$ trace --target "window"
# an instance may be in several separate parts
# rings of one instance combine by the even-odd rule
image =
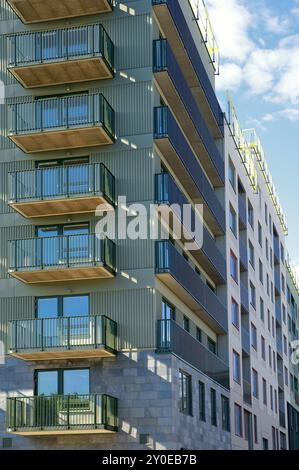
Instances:
[[[212,340],[212,339],[208,337],[208,347],[209,351],[216,355],[217,353],[217,346],[216,342]]]
[[[274,397],[275,411],[276,415],[278,412],[278,399],[277,390],[275,390],[274,393]]]
[[[266,348],[265,339],[262,335],[261,338],[261,355],[263,360],[266,361]]]
[[[56,395],[67,395],[69,394],[88,395],[90,392],[89,369],[58,369],[56,370],[39,370],[35,371],[35,394],[47,396]]]
[[[258,372],[254,369],[252,369],[252,393],[254,397],[258,399],[259,395],[258,378]]]
[[[283,335],[283,339],[284,353],[286,355],[288,355],[288,350],[287,339],[285,335]]]
[[[285,384],[288,388],[289,382],[289,376],[287,367],[286,366],[284,370],[285,380]]]
[[[269,444],[268,439],[264,438],[262,440],[263,446],[263,450],[265,451],[269,450]]]
[[[269,278],[269,274],[267,272],[266,278],[266,282],[267,294],[269,297],[270,293],[270,289]]]
[[[269,367],[272,368],[272,350],[270,344],[269,347]]]
[[[253,269],[255,269],[255,256],[254,249],[253,245],[249,239],[249,261]]]
[[[230,257],[230,266],[231,276],[234,280],[237,284],[238,282],[238,265],[237,258],[233,252],[231,250]]]
[[[216,390],[212,388],[211,388],[210,392],[211,406],[211,425],[217,427],[217,403]]]
[[[263,240],[262,227],[259,221],[258,223],[258,241],[260,246],[262,247]]]
[[[230,228],[234,235],[236,236],[237,234],[237,221],[236,212],[230,203],[229,210],[229,218]]]
[[[232,323],[238,330],[240,325],[239,322],[239,306],[237,302],[232,298],[231,301],[231,307]]]
[[[241,380],[241,372],[240,359],[240,355],[235,351],[233,351],[233,377],[234,381],[240,384]]]
[[[200,342],[202,342],[202,330],[198,327],[196,327],[196,339]]]
[[[206,416],[205,397],[205,385],[203,382],[199,381],[199,420],[205,422],[206,420]]]
[[[282,432],[280,432],[280,446],[281,450],[287,450],[287,442],[286,435]]]
[[[266,245],[266,258],[269,262],[269,243],[267,238],[265,239]]]
[[[257,352],[257,330],[254,324],[252,322],[251,324],[251,345]]]
[[[276,435],[276,431],[275,427],[272,427],[272,446],[273,450],[277,450]]]
[[[254,440],[255,444],[258,444],[258,426],[257,417],[258,416],[254,415]]]
[[[175,322],[175,308],[165,299],[163,299],[162,302],[162,319],[165,320],[174,320]]]
[[[256,291],[255,287],[251,281],[250,283],[250,287],[249,291],[250,297],[250,303],[255,310],[256,308]]]
[[[284,324],[286,325],[286,309],[285,305],[282,305],[282,309],[283,319]]]
[[[235,192],[236,192],[236,171],[234,166],[230,158],[229,161],[229,180],[232,187]]]
[[[263,323],[265,320],[264,304],[264,302],[262,298],[260,296],[260,318]]]
[[[250,225],[252,228],[253,230],[254,228],[254,212],[253,207],[249,200],[248,201],[248,221]]]
[[[180,371],[179,375],[180,387],[179,391],[180,395],[180,408],[181,412],[188,415],[192,415],[192,381],[191,376],[187,374],[182,371]]]
[[[263,403],[266,407],[267,405],[267,383],[265,379],[263,377],[262,381],[263,397]]]
[[[268,208],[266,202],[265,204],[265,222],[268,227]]]
[[[281,261],[283,265],[284,263],[284,258],[285,260],[284,253],[284,247],[281,242],[280,246],[281,256]]]
[[[271,331],[271,316],[269,308],[267,311],[268,321],[268,329],[270,333]]]
[[[243,435],[243,431],[242,416],[242,408],[237,404],[236,403],[234,407],[235,417],[235,434],[240,437],[244,436]]]
[[[273,387],[274,386],[270,385],[270,405],[272,412],[274,408],[273,392]]]
[[[225,397],[226,396],[221,395],[222,419],[222,429],[225,431],[230,432],[230,405],[229,398]]]
[[[271,247],[270,250],[270,266],[273,270],[273,251]]]
[[[270,213],[269,215],[269,231],[272,236],[272,218]]]
[[[259,258],[259,279],[261,284],[263,285],[263,265],[261,260]]]
[[[185,331],[189,332],[190,330],[190,322],[188,317],[184,316],[183,323],[183,324]]]
[[[282,290],[285,295],[285,278],[283,274],[281,274],[281,280]]]

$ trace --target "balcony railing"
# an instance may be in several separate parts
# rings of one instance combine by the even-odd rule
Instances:
[[[176,236],[183,239],[185,229],[191,238],[192,232],[190,231],[194,230],[196,217],[199,218],[198,222],[203,229],[202,244],[196,248],[192,249],[192,254],[198,261],[204,265],[208,273],[216,283],[224,283],[226,279],[226,263],[223,255],[218,248],[215,241],[204,226],[202,227],[203,223],[200,217],[191,206],[190,216],[191,215],[190,221],[184,221],[184,209],[186,215],[186,208],[189,203],[176,184],[170,174],[166,173],[162,173],[155,176],[155,182],[156,204],[162,205],[166,205],[166,223],[170,224],[169,210],[171,209],[180,227]],[[174,231],[176,228],[176,223],[174,222]],[[191,239],[186,242],[193,242]],[[162,218],[163,216],[163,209],[162,212]]]
[[[77,434],[105,432],[117,432],[118,428],[118,401],[116,398],[102,394],[90,394],[86,395],[60,395],[25,397],[12,397],[7,399],[7,432],[23,435],[71,434]]]
[[[181,7],[180,0],[152,0],[153,7],[161,25],[163,30],[167,30],[167,39],[168,39],[187,82],[191,89],[194,96],[204,109],[207,120],[210,124],[214,134],[218,138],[223,136],[224,128],[223,129],[224,121],[223,114],[212,85],[192,34]]]
[[[43,86],[50,86],[59,84],[112,78],[114,73],[114,46],[103,26],[98,24],[79,27],[52,30],[50,31],[21,33],[8,36],[8,67],[15,77],[27,88],[33,88]]]
[[[206,322],[214,328],[218,334],[222,334],[227,332],[228,323],[227,316],[227,309],[214,292],[210,289],[208,285],[204,283],[200,276],[191,266],[170,241],[158,241],[156,244],[156,275],[161,281],[166,283],[168,288],[172,290],[178,296],[183,299],[186,304]]]
[[[85,94],[43,99],[38,99],[32,102],[9,105],[9,138],[27,153],[39,152],[104,145],[113,143],[115,134],[114,111],[102,94]]]
[[[204,373],[224,387],[229,389],[229,366],[218,356],[214,354],[195,338],[182,328],[175,322],[171,320],[158,320],[157,330],[158,336],[157,351],[161,353],[173,353],[177,356]]]
[[[224,161],[210,132],[203,118],[195,100],[189,88],[172,52],[166,39],[154,41],[153,54],[153,70],[158,83],[167,98],[169,104],[173,111],[176,115],[192,147],[199,157],[203,166],[209,177],[215,186],[223,186],[224,182]]]
[[[53,0],[6,0],[10,6],[25,24],[36,23],[83,16],[90,15],[96,15],[113,11],[113,0],[94,0],[91,2],[76,2],[73,0],[61,0],[54,4]]]
[[[205,204],[204,211],[204,218],[208,220],[209,224],[213,229],[215,234],[223,234],[225,231],[225,219],[224,210],[200,165],[195,155],[187,142],[185,137],[174,118],[168,107],[158,107],[154,109],[154,136],[156,143],[163,155],[180,179],[183,186],[192,199]],[[169,144],[165,149],[166,140]]]
[[[9,323],[9,353],[24,360],[36,360],[49,359],[101,357],[115,355],[117,351],[117,324],[112,320],[107,317],[103,316],[79,316],[69,317],[47,318],[27,320],[17,320]]]
[[[10,190],[10,198],[9,202],[12,207],[26,217],[42,217],[66,214],[94,212],[99,204],[105,204],[105,210],[113,210],[116,203],[115,178],[105,165],[100,163],[89,164],[69,165],[14,172],[9,174]]]
[[[81,235],[71,235],[48,237],[44,237],[11,241],[9,245],[10,261],[10,266],[9,273],[13,276],[24,282],[31,283],[91,279],[105,278],[114,277],[116,270],[116,248],[114,242],[106,238],[100,239],[94,234],[83,234]]]

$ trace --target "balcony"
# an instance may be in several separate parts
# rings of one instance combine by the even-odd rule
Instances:
[[[100,279],[110,279],[114,277],[116,273],[116,248],[114,243],[110,240],[106,238],[100,240],[95,234],[89,235],[72,235],[34,238],[30,239],[22,239],[10,242],[10,265],[9,274],[13,277],[27,284],[49,283],[58,282],[91,280]]]
[[[65,317],[12,321],[9,325],[9,353],[18,358],[28,361],[34,361],[64,359],[102,358],[106,357],[115,356],[117,352],[117,324],[113,321],[105,316],[78,316],[74,317]]]
[[[241,229],[245,230],[247,227],[247,215],[246,200],[245,200],[239,195],[238,201],[239,211],[239,217],[240,229]]]
[[[201,163],[212,183],[216,187],[220,187],[224,185],[225,176],[224,173],[224,161],[212,136],[203,118],[195,100],[189,88],[166,39],[154,41],[154,63],[153,70],[156,83],[179,122],[190,144]]]
[[[34,88],[88,81],[110,79],[114,76],[114,45],[102,25],[95,24],[81,27],[39,32],[22,33],[8,36],[8,48],[9,60],[8,69],[19,82],[26,88]]]
[[[224,118],[214,90],[207,73],[196,44],[190,31],[190,29],[180,5],[180,0],[152,0],[153,9],[160,26],[168,41],[188,85],[191,90],[194,97],[199,106],[203,111],[206,120],[212,133],[214,138],[222,138],[224,131]],[[202,38],[198,37],[199,42]]]
[[[70,165],[24,171],[20,171],[9,174],[10,186],[10,196],[9,205],[26,218],[35,218],[79,214],[94,213],[99,205],[103,205],[103,210],[108,211],[114,210],[116,201],[115,190],[115,178],[103,164],[97,163],[92,164]]]
[[[242,343],[242,349],[246,356],[250,357],[251,351],[250,333],[249,330],[242,325],[241,329]]]
[[[89,15],[96,15],[111,12],[113,9],[113,5],[112,0],[97,0],[81,2],[77,2],[73,0],[63,0],[54,3],[53,0],[7,0],[8,3],[23,23],[27,24],[66,19]]]
[[[241,306],[247,314],[248,312],[249,314],[249,295],[248,288],[241,280],[240,285],[240,292],[241,302]]]
[[[286,415],[285,410],[280,409],[279,412],[279,423],[280,427],[286,428]]]
[[[279,265],[280,263],[280,244],[278,236],[276,236],[274,235],[273,239],[273,243],[274,251],[273,249],[274,255],[274,263],[275,265]]]
[[[63,97],[36,100],[28,103],[20,103],[9,106],[9,138],[26,153],[33,153],[82,148],[86,148],[113,144],[115,135],[114,118],[114,111],[102,94],[85,94],[83,95],[71,95]]]
[[[36,436],[78,434],[113,433],[118,431],[118,401],[116,398],[102,394],[92,394],[88,395],[60,395],[44,396],[22,397],[13,397],[7,399],[7,431],[14,434],[28,436]]]
[[[222,284],[226,282],[226,262],[224,257],[216,245],[216,241],[212,237],[208,231],[203,225],[200,215],[196,213],[191,205],[191,217],[189,222],[184,220],[184,211],[188,205],[190,205],[188,201],[180,190],[171,176],[166,173],[162,173],[155,176],[155,194],[156,203],[159,207],[159,212],[163,221],[167,225],[169,230],[173,232],[177,238],[187,243],[193,242],[193,248],[191,252],[192,256],[197,260],[216,284]],[[202,239],[196,243],[193,239],[192,230],[194,230],[196,217],[198,218],[199,230],[203,227]]]
[[[208,376],[213,380],[217,382],[224,387],[229,389],[229,366],[221,358],[214,354],[200,342],[172,320],[159,320],[157,327],[158,338],[157,349],[157,353],[172,353],[185,361]]]
[[[280,300],[279,299],[276,303],[275,307],[276,321],[281,328],[282,325],[282,308]]]
[[[204,204],[204,218],[213,231],[214,235],[222,235],[225,231],[225,217],[224,210],[219,201],[213,188],[209,182],[198,161],[198,160],[187,142],[185,137],[170,111],[168,107],[158,107],[154,109],[154,137],[156,145],[191,199],[195,203]]]
[[[277,264],[274,269],[274,278],[275,296],[277,297],[281,296],[281,281],[280,272],[280,268]]]
[[[277,333],[276,337],[276,341],[277,353],[283,360],[283,344],[282,339]]]
[[[160,241],[156,243],[156,277],[163,283],[182,301],[218,334],[223,334],[227,333],[228,323],[227,314],[227,310],[214,292],[203,281],[200,276],[191,266],[179,251],[168,241]]]
[[[243,399],[245,403],[251,406],[252,404],[252,387],[250,382],[245,379],[243,379]]]
[[[240,260],[240,267],[242,272],[244,272],[248,271],[248,258],[247,245],[240,239],[239,238],[239,242]]]

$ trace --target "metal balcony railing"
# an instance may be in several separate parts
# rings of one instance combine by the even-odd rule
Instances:
[[[10,190],[10,203],[52,200],[64,198],[74,198],[84,196],[102,194],[113,206],[116,202],[115,185],[115,178],[105,165],[100,163],[60,166],[49,168],[40,168],[32,170],[14,172],[9,174]]]
[[[229,366],[218,356],[214,354],[200,342],[189,333],[172,320],[159,320],[157,326],[157,351],[161,353],[173,353],[207,375],[225,388],[229,388]]]
[[[10,241],[9,245],[10,259],[10,272],[55,269],[64,269],[72,267],[97,266],[102,265],[111,272],[115,274],[116,268],[116,248],[114,242],[106,238],[100,239],[94,234],[83,234],[81,235],[70,235],[50,237],[43,237]]]
[[[219,201],[212,186],[209,182],[198,161],[186,140],[184,135],[175,120],[171,112],[167,106],[154,108],[154,139],[163,139],[168,138],[180,159],[182,164],[194,182],[198,192],[202,197],[208,208],[217,222],[222,231],[225,232],[225,219],[224,210]]]
[[[9,135],[19,135],[49,132],[55,130],[64,130],[96,126],[103,127],[113,140],[115,136],[115,121],[113,109],[103,95],[99,94],[68,95],[68,96],[43,99],[38,99],[32,102],[13,104],[9,106]]]
[[[45,396],[23,397],[13,397],[7,399],[7,428],[8,432],[24,434],[32,432],[33,433],[40,431],[41,434],[48,432],[57,433],[64,431],[76,431],[98,430],[117,431],[118,419],[118,399],[104,394],[89,394],[87,395],[61,395]]]
[[[82,316],[66,317],[48,318],[24,320],[16,320],[9,323],[9,350],[11,354],[33,351],[39,352],[60,350],[93,349],[104,348],[116,354],[117,348],[117,323],[105,316]]]
[[[104,27],[100,24],[94,24],[78,27],[50,30],[39,32],[30,32],[14,34],[7,37],[8,45],[8,67],[19,67],[33,65],[43,64],[52,62],[67,61],[80,58],[97,57],[102,57],[112,73],[114,68],[114,46]]]

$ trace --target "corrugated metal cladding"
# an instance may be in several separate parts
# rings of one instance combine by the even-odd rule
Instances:
[[[8,206],[9,196],[9,180],[8,176],[10,172],[22,170],[28,170],[33,169],[35,165],[33,160],[25,160],[14,162],[1,162],[0,165],[0,214],[11,213],[15,211]]]
[[[91,315],[98,315],[102,314],[106,315],[114,320],[118,323],[119,343],[119,349],[156,348],[156,330],[154,310],[155,300],[155,293],[153,289],[132,289],[128,290],[103,291],[90,294],[90,309]],[[0,341],[4,341],[6,352],[8,348],[8,341],[9,321],[18,319],[21,320],[34,318],[35,304],[35,299],[32,295],[31,297],[18,297],[0,298]]]
[[[0,0],[0,21],[12,20],[17,19],[17,16],[10,7],[6,1],[7,0]]]
[[[115,176],[116,182],[116,186],[118,195],[126,195],[128,202],[137,201],[149,201],[154,200],[154,185],[153,180],[148,176],[154,173],[154,167],[153,152],[152,148],[138,149],[134,150],[120,151],[107,151],[91,154],[90,162],[103,162]]]
[[[21,225],[13,227],[0,227],[0,257],[1,261],[0,270],[0,279],[7,279],[10,277],[8,273],[9,265],[9,243],[8,245],[9,240],[19,239],[26,238],[34,237],[35,229],[33,225]]]
[[[1,72],[0,80],[6,85],[16,84],[17,82],[15,78],[13,76],[7,69],[8,64],[8,60],[7,51],[8,51],[7,44],[7,40],[6,35],[1,35],[0,38],[0,74]]]
[[[155,293],[153,289],[132,289],[128,290],[119,290],[111,292],[100,292],[92,293],[90,297],[91,310],[92,314],[104,314],[112,318],[118,323],[119,335],[119,349],[152,348],[156,348],[156,329],[154,309],[155,309]]]
[[[20,97],[9,98],[5,100],[5,104],[0,104],[0,149],[4,150],[7,149],[11,149],[16,148],[15,144],[7,137],[10,131],[9,126],[10,126],[9,117],[9,104],[32,102],[35,98],[32,96],[22,96]]]
[[[8,349],[8,335],[9,327],[8,322],[13,320],[20,319],[29,319],[34,318],[34,304],[35,300],[34,297],[4,297],[0,299],[0,341],[4,342],[6,353]]]

